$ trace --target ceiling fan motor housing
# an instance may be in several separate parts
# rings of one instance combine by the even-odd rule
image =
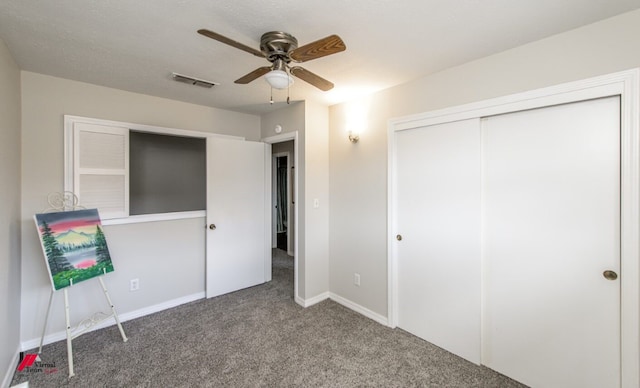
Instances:
[[[277,31],[273,31],[262,34],[260,45],[260,50],[264,53],[266,58],[271,62],[273,62],[279,59],[283,60],[288,64],[291,60],[289,53],[298,47],[298,40],[293,36],[285,32]]]

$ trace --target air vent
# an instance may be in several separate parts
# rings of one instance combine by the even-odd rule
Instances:
[[[187,76],[179,74],[174,72],[173,74],[172,72],[172,78],[176,81],[192,85],[194,85],[206,88],[211,88],[215,85],[219,85],[219,83],[211,82],[213,81],[208,81]]]

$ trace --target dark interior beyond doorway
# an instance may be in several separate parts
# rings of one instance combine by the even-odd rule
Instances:
[[[277,198],[277,239],[276,244],[277,248],[287,251],[288,216],[287,211],[287,207],[288,203],[287,198],[287,157],[277,157],[277,188],[276,192]]]

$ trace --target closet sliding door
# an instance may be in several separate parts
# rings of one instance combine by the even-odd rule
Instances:
[[[638,387],[640,382],[640,291],[639,258],[640,246],[640,141],[640,68],[595,78],[391,120],[389,130],[389,322],[473,362],[481,364],[533,387]]]
[[[396,151],[397,229],[396,243],[398,262],[398,326],[434,344],[476,363],[480,363],[480,309],[481,305],[480,224],[481,184],[480,123],[479,118],[397,132],[395,136]]]
[[[528,385],[551,387],[614,387],[620,385],[620,279],[605,278],[604,271],[620,272],[620,97],[609,97],[489,117],[483,120],[483,251],[484,257],[483,364]]]

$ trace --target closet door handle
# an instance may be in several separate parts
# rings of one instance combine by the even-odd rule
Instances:
[[[210,230],[214,230],[216,229],[216,225],[214,224],[210,224],[209,227]]]
[[[615,271],[607,270],[603,272],[603,276],[608,280],[616,280],[618,277],[617,273]]]

